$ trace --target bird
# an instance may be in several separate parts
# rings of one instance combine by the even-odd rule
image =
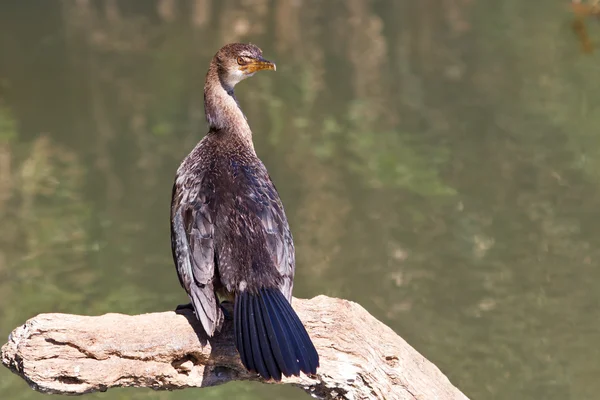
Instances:
[[[294,243],[282,202],[266,168],[255,152],[250,126],[234,93],[236,84],[262,70],[276,70],[276,64],[263,58],[262,50],[254,44],[230,43],[221,48],[212,59],[205,79],[204,94],[205,115],[209,127],[208,132],[181,163],[176,173],[171,202],[171,248],[180,284],[189,295],[194,312],[209,338],[220,332],[226,317],[233,319],[235,345],[245,368],[267,380],[280,381],[283,376],[315,375],[319,364],[319,355],[303,324],[291,305],[295,264]]]

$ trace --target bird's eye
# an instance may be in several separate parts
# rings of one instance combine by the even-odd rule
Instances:
[[[246,59],[245,61],[244,57],[239,57],[237,58],[237,62],[239,65],[243,65],[246,64]]]

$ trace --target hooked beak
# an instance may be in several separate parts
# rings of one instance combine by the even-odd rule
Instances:
[[[258,59],[256,59],[242,67],[241,70],[247,74],[252,74],[258,71],[263,70],[271,70],[276,71],[276,64],[261,57]]]

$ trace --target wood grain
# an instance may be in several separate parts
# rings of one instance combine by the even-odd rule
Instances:
[[[83,316],[64,314],[40,314],[14,330],[1,350],[2,363],[25,380],[34,389],[41,392],[63,394],[79,394],[106,390],[113,387],[150,387],[154,389],[178,389],[219,385],[234,380],[262,381],[258,376],[247,372],[242,366],[234,345],[231,323],[226,322],[222,333],[208,340],[202,333],[200,325],[190,310],[181,313],[167,312],[136,315],[108,314],[100,316]],[[306,327],[320,355],[321,365],[316,376],[285,377],[282,383],[299,386],[314,397],[324,399],[412,399],[463,400],[468,398],[454,387],[443,373],[385,325],[372,316],[358,304],[340,299],[319,296],[309,300],[294,299],[293,305]]]

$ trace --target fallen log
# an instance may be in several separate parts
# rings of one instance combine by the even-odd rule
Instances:
[[[208,387],[236,380],[261,380],[258,376],[247,372],[242,365],[234,345],[231,322],[227,322],[222,333],[213,338],[207,339],[193,313],[187,309],[177,312],[166,312],[136,315],[108,314],[100,316],[83,316],[64,314],[40,314],[14,330],[1,351],[2,363],[25,380],[32,388],[41,392],[61,394],[82,394],[117,387],[146,387],[169,390],[193,387]],[[323,399],[408,399],[466,400],[466,396],[453,386],[442,372],[384,324],[377,320],[358,304],[344,300],[319,296],[309,300],[293,299],[293,305],[306,327],[320,355],[320,367],[316,375],[284,378],[282,383],[296,385],[315,397]]]

